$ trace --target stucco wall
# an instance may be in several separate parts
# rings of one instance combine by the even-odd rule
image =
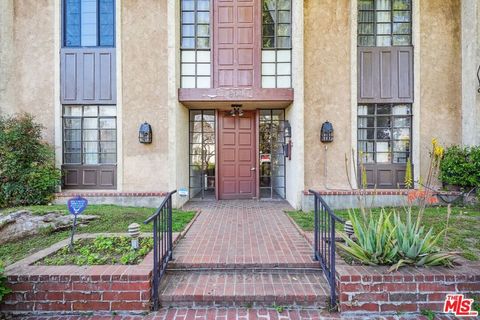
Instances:
[[[168,164],[168,93],[167,89],[168,53],[166,48],[167,38],[167,1],[147,0],[124,0],[122,4],[122,53],[123,119],[123,191],[168,191],[169,172],[175,164]],[[149,145],[143,145],[138,142],[138,128],[145,120],[152,125],[153,135],[153,143]]]
[[[54,84],[55,80],[54,63],[54,23],[55,13],[53,0],[23,0],[14,2],[14,15],[13,38],[14,62],[11,66],[11,77],[9,81],[13,81],[14,98],[10,98],[14,103],[14,107],[10,107],[9,112],[28,112],[34,115],[37,121],[46,126],[45,139],[50,143],[54,144],[54,119],[55,107]]]
[[[351,61],[350,50],[350,0],[307,0],[305,4],[304,14],[305,34],[305,105],[304,110],[305,118],[304,122],[305,130],[305,182],[306,188],[312,187],[324,189],[329,188],[348,188],[348,181],[346,175],[344,158],[346,153],[350,159],[351,141],[351,128],[350,67]],[[320,142],[320,129],[323,122],[328,120],[333,124],[335,132],[334,142],[327,145],[329,151],[325,151],[325,145]],[[325,159],[327,159],[327,168],[325,177]]]
[[[9,113],[14,112],[14,41],[13,37],[14,33],[14,9],[13,0],[0,1],[0,114]]]
[[[428,151],[431,147],[431,138],[438,138],[439,142],[445,145],[457,144],[461,143],[461,69],[460,0],[446,0],[442,1],[420,1],[421,7],[420,27],[421,31],[421,55],[420,60],[421,75],[420,90],[421,96],[416,98],[420,98],[421,118],[420,138],[421,166],[421,175],[426,177],[428,166]]]

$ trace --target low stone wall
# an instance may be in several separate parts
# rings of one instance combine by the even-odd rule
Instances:
[[[54,245],[8,267],[6,273],[8,285],[14,292],[6,296],[0,306],[0,312],[88,311],[136,311],[141,312],[150,310],[151,283],[153,260],[153,252],[146,256],[144,260],[138,265],[125,266],[121,265],[89,266],[38,266],[32,264],[69,243],[67,239]],[[97,235],[77,235],[77,238],[98,236]]]
[[[79,196],[87,198],[90,204],[109,204],[123,206],[132,206],[141,207],[158,208],[168,193],[162,192],[84,192],[80,193],[72,192],[63,192],[55,194],[55,204],[66,204],[68,200],[73,197]]]
[[[359,197],[362,192],[361,198],[364,199],[366,207],[396,207],[408,205],[408,193],[412,190],[400,189],[394,190],[322,190],[318,191],[330,208],[335,210],[340,209],[350,209],[359,207]],[[305,190],[302,196],[302,210],[306,212],[314,210],[314,195]],[[441,194],[444,199],[452,200],[459,196],[459,192],[442,192]],[[441,197],[438,201],[442,202]]]
[[[346,315],[350,314],[357,315],[375,312],[386,313],[394,313],[403,312],[418,313],[424,310],[429,310],[442,313],[446,294],[462,293],[471,298],[480,296],[480,263],[462,261],[462,265],[451,269],[441,267],[423,268],[401,268],[398,272],[389,273],[387,267],[352,266],[343,264],[337,266],[337,286],[340,311]]]

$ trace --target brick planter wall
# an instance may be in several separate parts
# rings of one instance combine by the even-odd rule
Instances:
[[[437,312],[443,312],[443,306],[446,294],[461,293],[472,299],[472,295],[480,296],[480,263],[462,261],[462,266],[450,269],[440,267],[426,268],[401,268],[398,272],[388,273],[388,267],[351,266],[343,264],[337,266],[337,285],[339,305],[342,314],[359,314],[373,312],[389,313],[404,312],[418,313],[425,309]]]
[[[119,265],[91,266],[39,266],[30,265],[66,245],[69,240],[64,240],[54,245],[8,267],[6,271],[9,287],[13,290],[0,305],[0,311],[10,312],[71,311],[150,311],[151,280],[153,261],[153,252],[146,256],[144,260],[138,265],[127,266]],[[75,238],[94,237],[98,235],[79,235]]]

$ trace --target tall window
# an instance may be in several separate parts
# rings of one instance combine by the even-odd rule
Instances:
[[[190,198],[211,198],[215,199],[215,177],[216,157],[215,110],[190,110],[190,165],[189,171],[190,179]]]
[[[116,106],[63,106],[63,138],[64,164],[87,165],[110,164],[116,164],[117,160],[116,141]]]
[[[412,13],[411,0],[359,0],[358,5],[359,10],[358,25],[358,46],[409,46],[412,42]]]
[[[291,37],[292,33],[291,0],[262,0],[262,88],[291,88],[291,78],[292,70],[291,63],[292,59],[291,55],[292,41]]]
[[[283,144],[285,143],[284,132],[285,114],[284,110],[261,110],[260,113],[259,133],[260,137],[259,141],[260,177],[260,198],[285,198],[285,159],[283,149]]]
[[[114,0],[64,0],[64,19],[63,23],[64,27],[64,47],[92,47],[99,46],[114,47],[114,19],[115,5]]]
[[[181,88],[211,88],[211,66],[210,33],[210,0],[181,0]]]

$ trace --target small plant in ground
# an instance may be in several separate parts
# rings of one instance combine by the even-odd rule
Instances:
[[[422,311],[421,309],[421,315],[425,316],[429,320],[434,320],[435,318],[435,313],[432,311],[427,309],[423,309]]]
[[[4,274],[5,269],[4,271],[3,263],[0,260],[0,302],[1,302],[4,296],[11,292],[11,289],[8,288],[6,284],[7,277]]]
[[[275,310],[279,313],[283,313],[285,311],[285,307],[284,306],[280,306],[274,305]]]

